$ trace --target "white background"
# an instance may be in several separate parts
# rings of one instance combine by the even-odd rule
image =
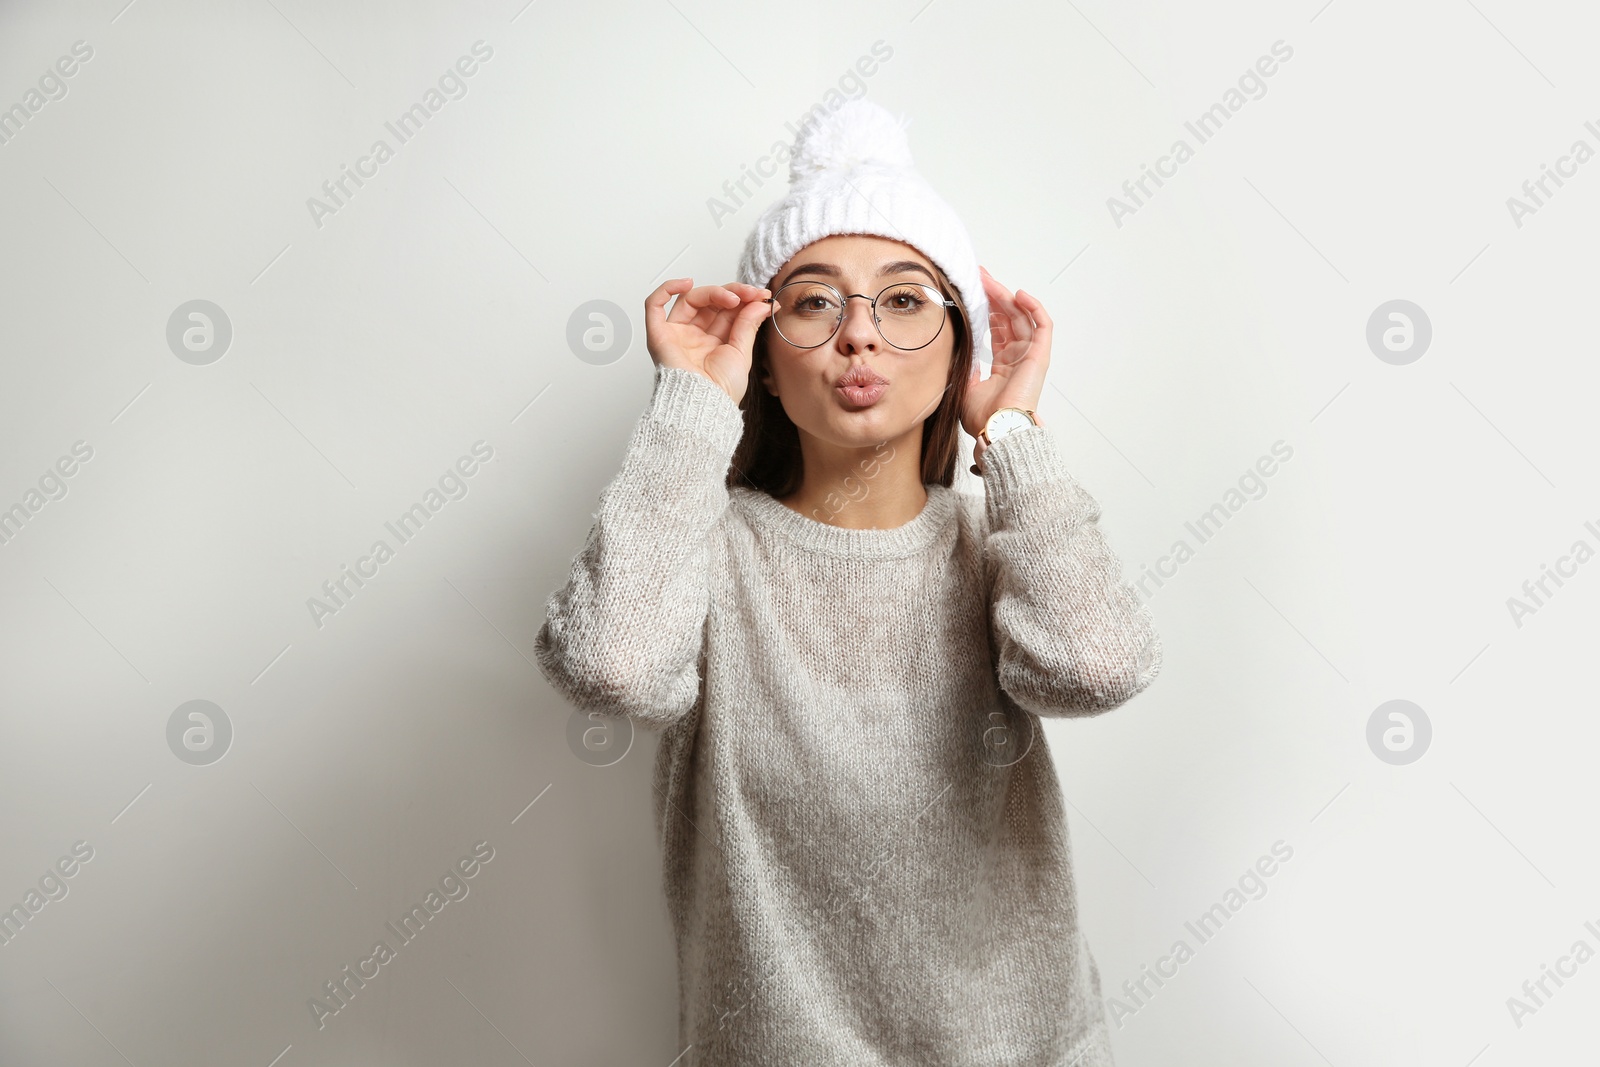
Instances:
[[[568,746],[570,712],[532,665],[532,640],[651,390],[641,302],[664,277],[727,282],[752,219],[782,190],[781,173],[719,227],[706,207],[881,40],[893,56],[851,89],[908,116],[917,165],[962,216],[996,278],[1040,294],[1059,326],[1044,414],[1134,579],[1280,440],[1294,455],[1150,600],[1168,658],[1152,689],[1105,717],[1046,724],[1069,810],[1084,922],[1109,996],[1184,938],[1196,955],[1113,1030],[1121,1065],[1573,1065],[1593,1057],[1600,962],[1589,962],[1518,1026],[1506,1001],[1600,922],[1593,696],[1579,675],[1594,646],[1600,563],[1588,562],[1518,627],[1506,601],[1600,522],[1593,459],[1595,241],[1600,161],[1588,162],[1518,227],[1506,201],[1600,122],[1595,11],[1585,5],[1470,2],[931,4],[492,3],[320,4],[302,0],[109,0],[0,8],[0,107],[12,106],[80,39],[94,54],[0,151],[0,507],[11,507],[80,439],[94,454],[0,552],[0,906],[18,902],[75,840],[95,854],[0,954],[0,1060],[9,1065],[668,1064],[677,1056],[675,966],[650,813],[651,735],[610,768],[586,765]],[[479,840],[496,853],[454,902],[319,1031],[307,1002]],[[306,604],[479,439],[495,453],[425,528],[319,628]],[[494,50],[453,100],[320,227],[306,204],[480,39]],[[189,766],[167,746],[168,718],[194,698],[224,708],[235,735],[220,762]],[[1367,747],[1367,719],[1391,698],[1423,707],[1434,738],[1417,762],[1391,766]],[[224,308],[234,339],[215,363],[182,362],[165,340],[172,311],[197,297]],[[1368,316],[1394,298],[1420,305],[1434,334],[1420,360],[1394,366],[1367,347]],[[612,363],[585,363],[566,342],[569,316],[591,299],[625,308],[634,340]],[[1294,54],[1207,144],[1184,130],[1280,39]],[[1204,946],[1185,930],[1280,839],[1294,855]],[[1196,155],[1119,227],[1106,202],[1182,136]]]

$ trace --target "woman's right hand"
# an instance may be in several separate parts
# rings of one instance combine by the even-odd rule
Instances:
[[[694,372],[712,380],[739,404],[748,385],[753,343],[760,323],[772,306],[764,301],[772,295],[768,289],[741,283],[694,287],[691,277],[667,280],[646,298],[645,307],[648,352],[655,363]],[[679,296],[669,314],[664,308],[668,299],[674,295]]]

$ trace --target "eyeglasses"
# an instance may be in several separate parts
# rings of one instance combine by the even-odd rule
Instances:
[[[858,294],[844,295],[827,283],[806,280],[787,283],[766,301],[773,304],[772,322],[779,335],[792,346],[805,349],[818,347],[832,339],[842,323],[848,299],[859,297],[870,301],[874,323],[885,341],[898,350],[915,350],[926,346],[938,337],[947,316],[946,309],[958,306],[937,288],[917,283],[897,283],[886,287],[875,297]]]

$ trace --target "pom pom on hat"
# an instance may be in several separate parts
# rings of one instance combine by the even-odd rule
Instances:
[[[790,165],[790,183],[802,182],[830,172],[849,172],[864,166],[875,166],[911,170],[914,166],[906,130],[909,118],[897,119],[881,106],[857,98],[841,106],[839,110],[812,122],[801,130],[796,140]]]

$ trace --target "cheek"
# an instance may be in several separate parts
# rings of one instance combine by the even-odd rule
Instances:
[[[949,371],[948,353],[907,366],[901,375],[902,382],[910,387],[902,392],[902,398],[908,406],[920,409],[926,406],[929,416],[938,405],[938,396],[947,386]]]
[[[785,354],[775,353],[766,362],[767,373],[776,391],[783,396],[786,402],[797,398],[802,389],[804,373],[798,360],[793,358],[785,358]]]
[[[827,394],[826,377],[821,367],[803,353],[775,353],[768,363],[768,373],[782,405],[792,421],[802,426],[812,423],[818,415],[826,411],[826,402],[831,399]]]

